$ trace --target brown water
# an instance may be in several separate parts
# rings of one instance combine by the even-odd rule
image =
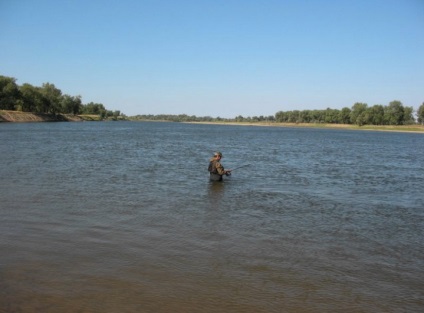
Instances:
[[[0,124],[0,312],[329,312],[424,312],[424,135],[416,134],[286,128],[118,122],[114,123],[70,123]],[[224,155],[223,164],[229,168],[251,163],[250,167],[237,170],[221,184],[208,182],[207,163],[214,150],[221,150]]]

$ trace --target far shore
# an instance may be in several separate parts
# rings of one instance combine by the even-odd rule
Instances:
[[[395,132],[424,133],[424,125],[402,125],[398,126],[386,125],[366,125],[362,126],[346,124],[304,123],[283,123],[267,121],[249,122],[206,121],[189,121],[180,123],[199,124],[224,125],[268,127],[288,127],[311,128],[341,129],[352,130],[384,131]],[[82,115],[60,114],[42,114],[14,111],[0,110],[0,122],[17,122],[21,123],[30,122],[57,122],[66,121],[70,122],[85,121],[101,121],[100,116],[96,115]],[[168,122],[166,121],[136,120],[141,122],[145,121],[154,122]]]
[[[183,122],[186,123],[193,124],[230,125],[249,126],[272,127],[288,127],[311,128],[319,128],[336,129],[357,130],[380,131],[399,132],[420,133],[424,133],[424,125],[402,125],[398,126],[390,125],[366,125],[362,126],[346,124],[339,124],[317,123],[290,123],[268,122],[229,122],[221,121],[205,122]]]
[[[19,111],[4,110],[0,110],[0,122],[24,123],[33,122],[70,122],[93,121],[101,121],[100,116],[96,115],[82,115],[64,114],[42,113],[23,112]]]

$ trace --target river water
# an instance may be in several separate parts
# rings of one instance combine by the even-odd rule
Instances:
[[[141,122],[79,123],[0,123],[0,312],[248,312],[424,312],[424,134],[317,129]],[[250,164],[235,171],[222,182],[209,182],[207,168],[209,159],[217,149],[225,155],[221,163],[227,168]]]

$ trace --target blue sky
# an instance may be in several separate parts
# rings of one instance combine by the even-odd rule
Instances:
[[[424,102],[424,0],[260,0],[133,0],[106,1],[67,0],[0,0],[0,75],[15,77],[19,85],[27,82],[37,87],[47,82],[55,84],[65,94],[82,96],[83,103],[93,102],[102,103],[110,110],[119,110],[127,115],[148,114],[182,114],[232,118],[239,115],[246,116],[273,115],[279,111],[351,107],[356,102],[387,105],[390,101],[399,100],[406,106],[417,108]]]

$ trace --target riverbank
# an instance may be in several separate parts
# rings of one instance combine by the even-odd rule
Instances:
[[[72,122],[91,121],[101,121],[100,116],[96,115],[83,115],[61,114],[35,113],[27,112],[0,110],[0,122],[22,122],[20,123],[27,122],[61,122],[68,121]]]
[[[257,122],[231,122],[221,121],[205,122],[207,121],[197,122],[193,121],[191,122],[183,122],[181,123],[201,124],[251,126],[274,127],[290,127],[319,128],[338,129],[361,130],[381,131],[404,132],[424,133],[424,125],[403,125],[399,126],[387,125],[366,125],[362,126],[346,124],[302,123],[282,123],[265,121]],[[37,113],[14,111],[0,110],[0,122],[59,122],[68,121],[72,122],[93,121],[103,121],[99,115],[82,115]],[[146,120],[150,122],[168,122],[166,121],[156,121]],[[145,120],[139,120],[141,122]]]
[[[186,123],[201,124],[231,125],[255,126],[270,127],[287,127],[320,128],[339,129],[360,130],[383,131],[401,132],[405,132],[424,133],[424,125],[403,125],[399,126],[391,125],[366,125],[362,126],[346,124],[340,124],[300,123],[289,123],[267,122],[188,122]]]

